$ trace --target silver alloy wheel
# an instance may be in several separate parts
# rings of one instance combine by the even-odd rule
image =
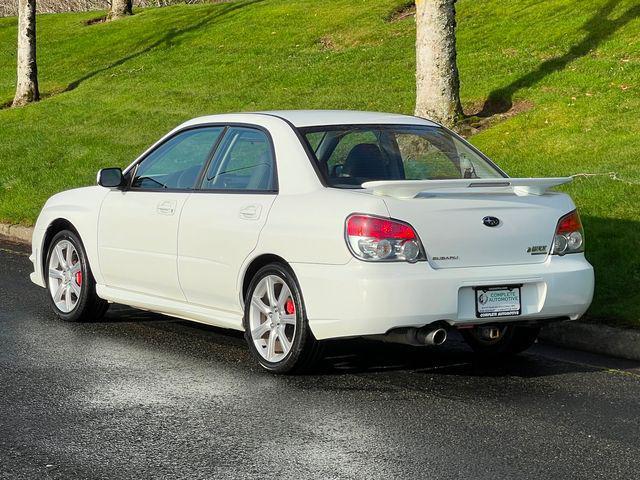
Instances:
[[[83,279],[80,258],[74,245],[69,240],[63,239],[56,243],[50,256],[48,276],[49,282],[49,292],[56,306],[61,312],[66,313],[73,311],[79,301],[82,289]]]
[[[260,280],[252,295],[249,316],[249,326],[252,339],[257,350],[263,358],[270,362],[278,362],[284,359],[290,351],[296,334],[296,309],[290,289],[285,280],[276,275],[268,275]]]

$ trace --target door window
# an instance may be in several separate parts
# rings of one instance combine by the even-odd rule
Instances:
[[[241,127],[231,127],[227,131],[203,181],[202,189],[213,190],[270,191],[275,190],[274,160],[270,141],[266,134],[260,130]]]
[[[188,190],[194,188],[203,167],[210,155],[224,127],[204,127],[181,132],[164,143],[147,156],[137,167],[132,183],[132,188],[139,189],[171,189]]]

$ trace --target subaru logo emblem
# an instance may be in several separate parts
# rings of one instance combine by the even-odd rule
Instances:
[[[495,227],[499,225],[501,221],[497,218],[492,216],[487,216],[483,218],[483,224],[488,227]]]

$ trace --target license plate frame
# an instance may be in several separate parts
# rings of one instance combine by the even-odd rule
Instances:
[[[483,318],[481,319],[512,317],[522,315],[522,309],[521,284],[516,285],[482,286],[474,287],[475,295],[475,306],[476,318]],[[494,306],[486,306],[492,302]]]

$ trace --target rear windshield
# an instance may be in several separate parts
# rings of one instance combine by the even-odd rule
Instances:
[[[307,127],[300,130],[313,153],[318,166],[329,186],[341,188],[360,188],[363,182],[379,180],[427,180],[481,178],[501,178],[505,175],[485,157],[463,140],[441,127],[415,126],[383,126],[349,125],[341,126]]]

